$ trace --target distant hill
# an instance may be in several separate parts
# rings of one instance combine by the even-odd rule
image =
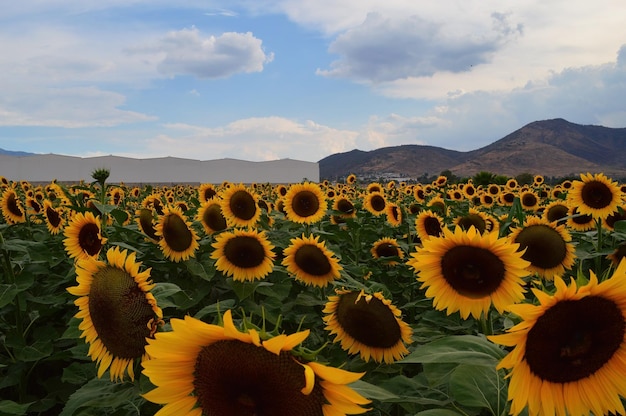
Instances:
[[[529,173],[560,177],[578,174],[582,172],[603,172],[615,178],[626,177],[626,128],[611,128],[600,126],[575,124],[562,119],[554,119],[533,122],[489,145],[472,151],[460,152],[432,146],[414,145],[407,145],[382,148],[370,151],[355,150],[331,155],[319,161],[321,179],[336,179],[354,173],[360,176],[392,176],[417,178],[426,174],[436,175],[447,169],[459,176],[472,176],[481,171],[486,171],[502,175],[515,176],[521,173]]]
[[[21,151],[13,151],[7,150],[0,148],[0,155],[16,156],[18,157],[25,156],[34,155],[34,153],[25,152]]]

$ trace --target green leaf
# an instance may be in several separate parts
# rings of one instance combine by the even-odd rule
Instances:
[[[187,269],[192,275],[200,278],[207,281],[210,281],[214,274],[208,274],[203,265],[193,258],[191,258],[184,262]]]
[[[350,384],[349,386],[358,393],[367,398],[371,399],[380,400],[380,401],[396,399],[399,397],[389,391],[374,385],[361,380],[355,382]]]
[[[128,404],[139,397],[139,392],[135,385],[131,383],[112,383],[106,377],[101,379],[95,378],[91,380],[73,393],[69,398],[65,406],[59,416],[70,416],[75,415],[77,411],[82,408],[90,408],[89,414],[98,414],[92,410],[95,408],[103,408],[116,409]]]
[[[452,373],[450,379],[450,390],[451,394],[456,401],[463,406],[483,408],[489,409],[489,413],[496,416],[501,415],[507,402],[507,384],[501,374],[494,368],[489,368],[484,366],[460,364]]]
[[[156,283],[155,287],[151,291],[151,292],[157,301],[157,305],[161,308],[174,307],[178,306],[169,298],[177,293],[181,292],[182,290],[178,285],[171,283]]]
[[[459,413],[452,410],[446,409],[430,409],[419,412],[414,416],[463,416],[463,413]]]
[[[19,291],[17,285],[13,284],[0,284],[0,307],[2,307],[13,302]]]
[[[28,408],[32,403],[20,404],[10,400],[2,400],[0,403],[0,414],[5,415],[25,415]]]
[[[494,367],[505,354],[503,350],[483,337],[472,335],[459,335],[457,336],[448,336],[418,347],[410,354],[400,361],[402,363],[447,363],[470,364]]]
[[[51,340],[42,340],[26,346],[20,349],[16,349],[15,354],[16,358],[23,361],[28,362],[37,361],[47,357],[51,355],[53,351],[53,346]]]

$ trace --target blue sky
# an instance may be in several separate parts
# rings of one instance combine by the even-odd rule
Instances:
[[[0,149],[81,156],[115,155],[142,158],[169,156],[205,160],[232,158],[257,161],[288,158],[315,162],[333,153],[406,144],[423,144],[468,151],[488,144],[532,121],[561,117],[576,123],[626,128],[626,11],[622,0],[525,0],[513,1],[491,0],[276,0],[182,1],[146,0],[24,0],[1,7],[0,21]]]

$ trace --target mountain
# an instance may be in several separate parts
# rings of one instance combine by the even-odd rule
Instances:
[[[321,179],[335,179],[354,173],[360,176],[393,176],[417,178],[425,174],[436,175],[447,169],[458,176],[472,176],[481,171],[511,176],[527,173],[561,177],[587,172],[603,172],[612,177],[626,177],[626,128],[611,128],[600,126],[575,124],[562,119],[553,119],[533,122],[489,145],[472,151],[460,152],[432,146],[410,145],[387,147],[365,152],[358,150],[331,155],[319,161]]]
[[[34,155],[34,153],[25,152],[21,151],[13,151],[7,150],[0,148],[0,155],[15,156],[19,157],[24,156]]]

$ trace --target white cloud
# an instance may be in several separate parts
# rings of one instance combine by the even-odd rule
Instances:
[[[339,60],[332,62],[330,70],[318,70],[318,74],[328,76],[344,77],[375,82],[391,81],[413,77],[429,77],[438,72],[460,73],[469,71],[472,67],[489,62],[493,54],[508,41],[522,33],[521,26],[512,26],[507,17],[500,13],[492,13],[490,26],[480,28],[474,28],[467,33],[461,32],[453,25],[433,22],[416,15],[393,19],[376,13],[369,13],[363,24],[340,35],[330,44],[329,52],[340,56]]]
[[[0,95],[0,126],[40,126],[74,128],[85,127],[109,127],[121,124],[150,121],[156,120],[156,117],[132,111],[120,109],[124,104],[126,98],[121,94],[109,91],[104,91],[95,87],[76,87],[72,88],[50,88],[34,90],[24,90],[18,95],[10,97]]]
[[[166,36],[161,39],[154,48],[147,48],[163,55],[157,67],[160,72],[168,76],[183,75],[191,75],[200,78],[222,78],[231,76],[237,73],[261,72],[265,65],[273,60],[273,53],[265,53],[262,47],[262,41],[249,32],[245,33],[225,32],[218,36],[210,35],[204,37],[196,27],[192,28],[169,32]],[[140,53],[141,48],[129,49]]]

